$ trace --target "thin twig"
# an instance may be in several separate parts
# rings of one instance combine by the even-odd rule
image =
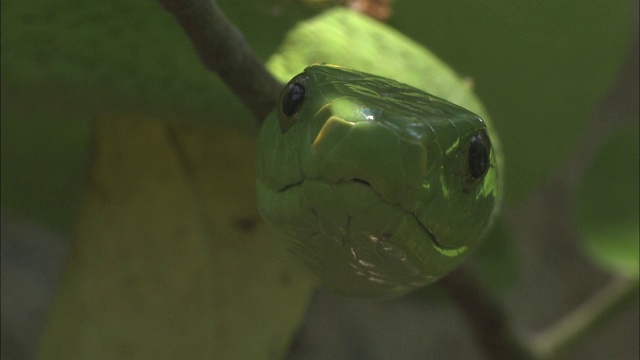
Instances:
[[[610,283],[588,300],[547,329],[536,335],[532,341],[534,352],[538,358],[552,358],[576,340],[583,336],[624,306],[628,304],[628,301],[638,296],[638,281],[621,278],[615,278]]]
[[[267,70],[264,65],[247,44],[239,30],[227,19],[214,0],[157,0],[166,10],[172,14],[191,40],[203,64],[212,71],[218,74],[232,92],[249,108],[256,118],[258,123],[262,122],[275,105],[282,86]]]
[[[502,305],[485,291],[478,284],[464,268],[460,268],[436,283],[451,296],[465,316],[478,343],[487,359],[533,359],[531,352],[517,339],[514,331],[510,328]]]

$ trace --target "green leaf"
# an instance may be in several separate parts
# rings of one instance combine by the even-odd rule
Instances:
[[[639,127],[635,125],[620,129],[610,136],[600,150],[590,167],[579,190],[578,223],[584,249],[593,261],[609,271],[634,278],[638,278],[639,258],[639,206],[639,145]]]
[[[135,2],[121,1],[92,1],[80,2],[64,0],[53,3],[41,0],[35,0],[27,4],[19,1],[2,5],[3,54],[2,58],[3,86],[10,90],[15,86],[28,87],[25,100],[44,99],[43,107],[64,104],[60,110],[74,110],[119,112],[135,108],[161,115],[168,110],[184,112],[184,116],[173,121],[211,120],[213,114],[219,115],[216,122],[230,119],[236,128],[252,129],[256,126],[249,113],[216,76],[203,67],[191,43],[173,17],[154,1]],[[223,10],[229,10],[229,16],[245,34],[250,45],[254,46],[263,58],[272,53],[283,34],[302,16],[300,6],[294,3],[282,6],[249,0],[231,1],[220,1]],[[57,102],[48,101],[53,89]]]
[[[56,1],[35,0],[30,2],[8,2],[2,4],[2,93],[2,206],[9,211],[56,230],[69,232],[74,218],[88,148],[90,123],[98,116],[117,114],[145,113],[166,120],[171,113],[171,121],[181,123],[193,122],[221,125],[251,133],[256,131],[255,122],[247,109],[229,92],[221,81],[201,64],[191,43],[174,19],[154,1],[133,2],[125,1]],[[219,2],[245,34],[249,42],[263,58],[272,53],[283,35],[306,11],[297,3],[276,4],[251,0],[227,1]]]

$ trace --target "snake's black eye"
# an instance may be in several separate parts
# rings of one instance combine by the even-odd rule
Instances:
[[[476,133],[471,139],[468,151],[468,166],[470,175],[474,179],[478,179],[484,176],[489,168],[490,164],[490,141],[486,131],[482,130]]]
[[[287,116],[292,116],[298,112],[302,105],[305,99],[305,89],[304,84],[298,82],[288,83],[282,98],[282,109],[283,113]]]
[[[465,175],[463,177],[463,190],[468,191],[474,186],[481,181],[490,168],[490,157],[491,145],[489,137],[486,130],[479,130],[470,138],[467,152],[466,167]]]
[[[278,113],[279,125],[282,133],[288,132],[290,128],[302,118],[303,111],[300,110],[304,107],[305,100],[309,96],[308,89],[309,78],[307,74],[303,72],[295,77],[287,83],[282,92],[280,98],[280,104]]]

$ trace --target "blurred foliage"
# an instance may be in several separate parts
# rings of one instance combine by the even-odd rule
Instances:
[[[143,337],[143,345],[205,341],[208,333],[236,334],[236,348],[273,349],[272,357],[282,352],[310,291],[287,267],[272,266],[282,254],[260,223],[248,233],[242,230],[254,217],[250,168],[233,169],[234,160],[213,154],[239,155],[250,166],[252,137],[257,129],[251,115],[225,88],[218,78],[205,70],[180,28],[155,2],[38,0],[28,2],[4,1],[1,8],[2,58],[1,100],[2,208],[64,233],[75,227],[79,238],[54,316],[70,315],[77,323],[54,325],[50,332],[82,334],[88,321],[108,333],[85,332],[83,339],[99,348],[112,339]],[[431,50],[474,85],[500,135],[505,156],[506,202],[519,203],[558,167],[577,142],[596,103],[611,84],[622,59],[628,38],[630,1],[622,0],[604,2],[564,1],[513,2],[498,0],[463,3],[446,1],[397,0],[389,24]],[[638,258],[638,183],[637,164],[637,127],[613,136],[599,154],[581,188],[579,222],[587,252],[607,269],[637,276]],[[274,52],[289,29],[319,9],[294,0],[225,0],[218,3],[243,33],[251,47],[264,59]],[[507,237],[499,227],[478,254],[481,275],[491,280],[498,291],[514,274],[503,269],[516,266]],[[97,192],[97,198],[84,198],[78,226],[74,216],[82,188]],[[248,348],[246,344],[265,335],[257,324],[274,324],[273,337]],[[244,300],[262,315],[237,321]],[[111,193],[149,195],[150,201],[99,197]],[[163,318],[153,318],[186,304],[192,302],[184,319],[172,313]],[[46,346],[62,354],[69,339],[50,339]],[[100,147],[100,137],[89,140],[99,127],[114,136]],[[182,281],[202,290],[202,294],[191,294],[173,286]],[[132,348],[105,351],[105,356],[139,355]],[[127,174],[126,181],[95,185],[112,175]],[[187,163],[210,169],[197,174],[180,167]],[[212,244],[205,244],[212,222],[219,233]],[[116,159],[107,170],[99,168],[99,159]],[[245,239],[225,247],[217,240],[227,238]],[[133,324],[128,334],[115,332],[126,321]],[[183,159],[175,159],[176,144],[185,145]],[[178,292],[177,298],[160,298],[167,288]],[[228,212],[226,205],[241,202],[237,212]],[[172,134],[173,138],[147,137],[153,133]],[[210,350],[194,347],[194,353],[205,354]],[[156,184],[157,180],[169,176],[170,182]],[[147,309],[135,299],[149,300]],[[122,148],[113,147],[122,136]],[[146,175],[139,171],[157,166]],[[158,332],[145,335],[149,326]],[[202,199],[193,199],[194,194],[205,194]],[[109,312],[97,314],[103,305]],[[285,322],[277,314],[291,316]],[[212,312],[212,304],[223,312]]]
[[[89,140],[89,128],[96,115],[112,114],[145,113],[164,122],[196,122],[228,127],[249,133],[256,133],[255,122],[246,108],[228,91],[217,77],[204,69],[190,43],[172,17],[154,2],[98,1],[81,2],[68,0],[54,3],[38,0],[29,3],[2,2],[2,105],[2,205],[13,212],[59,231],[68,232],[72,227]],[[221,1],[230,18],[243,30],[252,47],[265,59],[274,50],[282,36],[302,15],[304,9],[295,3],[288,4],[287,11],[272,1]],[[271,21],[255,21],[264,17]]]
[[[459,3],[454,1],[415,1],[405,6],[398,2],[391,23],[404,33],[427,46],[460,73],[473,79],[475,90],[492,116],[502,138],[506,167],[506,201],[512,203],[520,201],[561,163],[580,137],[595,103],[611,85],[624,55],[629,35],[631,1],[619,0],[604,2],[586,2],[578,0],[558,1],[513,2],[496,0]]]
[[[12,104],[5,105],[5,94],[14,90],[3,85],[1,135],[1,178],[2,206],[10,208],[15,214],[47,224],[58,230],[68,227],[74,218],[79,198],[79,191],[82,187],[82,176],[87,163],[85,151],[88,145],[91,113],[72,113],[62,109],[19,107]]]
[[[51,201],[68,208],[74,204],[68,201],[74,186],[48,192],[50,196],[37,196],[42,186],[27,178],[47,179],[48,169],[35,167],[29,175],[14,167],[8,158],[20,153],[21,164],[38,163],[41,153],[14,147],[17,142],[28,146],[37,140],[19,127],[37,120],[35,113],[54,113],[62,118],[84,118],[89,121],[94,113],[125,113],[132,109],[158,115],[164,121],[196,121],[226,125],[248,132],[255,132],[255,126],[249,114],[214,75],[204,70],[191,46],[174,20],[153,2],[55,2],[6,2],[2,6],[2,60],[2,117],[17,124],[4,126],[2,138],[24,139],[3,142],[3,180],[20,186],[10,190],[15,194],[3,200],[3,206],[57,229],[68,229],[73,221],[67,208],[56,219],[48,215]],[[548,1],[517,4],[501,1],[474,2],[463,6],[447,1],[397,1],[390,23],[417,41],[425,44],[460,73],[470,77],[502,136],[507,166],[506,201],[519,201],[557,166],[575,144],[594,103],[608,87],[621,60],[628,35],[629,0],[585,3],[577,0],[560,2]],[[302,1],[244,1],[220,1],[222,8],[244,33],[249,44],[265,59],[296,21],[311,14]],[[70,152],[64,159],[84,158],[87,133],[79,131],[77,122],[64,121],[37,142],[65,144]],[[78,168],[62,164],[60,158],[54,164],[68,184],[78,184]],[[160,116],[168,111],[180,115],[169,118]],[[57,189],[58,184],[47,184],[48,188]]]
[[[610,136],[598,153],[585,176],[581,187],[578,208],[578,223],[585,249],[592,259],[606,269],[633,278],[639,278],[639,219],[640,215],[639,208],[639,183],[638,164],[640,163],[639,148],[639,129],[637,124],[623,127]]]
[[[472,272],[483,282],[487,289],[498,295],[505,293],[513,284],[518,278],[518,259],[515,253],[513,240],[502,222],[497,222],[490,230],[485,239],[474,256],[470,264]]]

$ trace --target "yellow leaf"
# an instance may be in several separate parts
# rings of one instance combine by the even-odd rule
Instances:
[[[254,167],[255,139],[247,135],[219,129],[177,128],[157,120],[125,116],[97,120],[85,196],[69,265],[63,280],[42,345],[41,359],[176,359],[181,358],[258,359],[283,356],[308,301],[312,286],[289,261],[288,254],[260,219],[256,208]]]

